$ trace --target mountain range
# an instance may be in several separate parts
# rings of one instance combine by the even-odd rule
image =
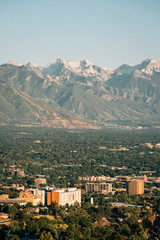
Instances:
[[[130,66],[125,64],[116,69],[106,68],[102,68],[86,60],[77,62],[65,61],[61,59],[57,59],[44,67],[32,62],[23,65],[10,61],[9,63],[0,65],[0,123],[11,123],[44,125],[57,127],[80,128],[93,128],[106,125],[108,121],[112,122],[117,121],[160,122],[160,62],[154,60],[148,59],[134,66]]]

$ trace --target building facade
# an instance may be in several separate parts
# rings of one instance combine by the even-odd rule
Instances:
[[[44,207],[45,203],[45,190],[35,189],[29,189],[29,190],[33,195],[33,206],[38,206],[36,205],[42,204]]]
[[[101,182],[103,183],[87,183],[86,186],[86,192],[90,192],[94,191],[92,192],[108,193],[112,192],[112,183],[105,183]]]
[[[81,205],[81,190],[76,188],[65,188],[63,189],[57,189],[49,191],[47,191],[47,205],[51,205],[52,202],[56,202],[57,204],[61,206],[65,206],[67,203],[69,206],[77,204]]]
[[[143,194],[144,192],[144,180],[142,179],[131,179],[130,183],[129,181],[128,184],[128,191],[129,195],[136,195]]]
[[[23,199],[27,202],[25,203],[32,203],[34,207],[35,206],[40,205],[40,204],[44,205],[45,203],[45,192],[41,190],[35,189],[31,189],[29,190],[25,190],[20,192],[19,197],[19,199]]]
[[[4,194],[0,196],[0,204],[9,203],[7,204],[12,204],[17,203],[21,205],[26,205],[27,203],[31,203],[34,205],[32,206],[45,205],[51,205],[52,202],[56,202],[59,206],[65,206],[67,203],[69,206],[77,204],[81,205],[81,190],[76,188],[69,188],[59,189],[51,188],[45,187],[47,188],[39,189],[30,189],[22,191],[20,191],[19,196],[19,197],[14,199],[10,199],[8,194]]]

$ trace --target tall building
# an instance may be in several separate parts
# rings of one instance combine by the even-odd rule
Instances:
[[[128,191],[129,195],[136,195],[143,194],[144,192],[144,180],[140,179],[131,179],[131,180],[128,184]]]
[[[112,184],[110,183],[105,183],[101,182],[103,183],[87,183],[86,186],[86,192],[92,192],[92,191],[96,192],[107,193],[112,192]]]
[[[70,207],[70,205],[73,205],[77,203],[80,205],[81,205],[81,190],[76,188],[66,188],[62,189],[57,189],[49,191],[47,191],[47,205],[51,205],[52,202],[55,202],[59,204],[57,205],[65,206],[67,203]]]

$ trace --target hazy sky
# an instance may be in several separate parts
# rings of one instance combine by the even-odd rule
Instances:
[[[111,67],[115,68],[124,63],[131,65],[135,65],[147,58],[151,58],[160,61],[160,0],[0,0],[0,64],[5,63],[12,59],[20,63],[25,63],[32,61],[44,66],[57,58],[61,58],[65,60],[77,61],[86,59],[100,66]]]

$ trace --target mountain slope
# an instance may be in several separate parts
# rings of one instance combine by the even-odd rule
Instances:
[[[138,65],[127,70],[127,72],[123,73],[122,74],[123,71],[121,67],[121,72],[116,71],[109,80],[108,79],[107,85],[111,86],[117,94],[118,96],[120,95],[125,99],[129,99],[135,102],[139,102],[144,103],[144,107],[154,106],[155,101],[159,101],[160,99],[160,63],[151,60],[147,60]]]
[[[32,98],[32,102],[39,101],[45,105],[46,110],[48,107],[50,112],[53,106],[56,110],[59,105],[60,112],[70,111],[70,114],[75,114],[83,119],[90,120],[98,123],[103,124],[108,120],[125,120],[156,121],[160,121],[160,63],[154,60],[148,59],[134,66],[130,66],[125,64],[114,70],[113,69],[101,68],[88,61],[72,62],[59,59],[51,63],[44,68],[34,63],[29,63],[25,65],[22,65],[11,62],[7,64],[0,65],[0,82],[19,91],[26,94]],[[46,119],[50,117],[46,113]]]
[[[0,122],[10,123],[14,123],[33,124],[44,125],[58,127],[80,128],[93,127],[92,125],[88,124],[79,117],[78,116],[74,116],[59,107],[56,103],[51,105],[44,103],[39,100],[34,99],[23,93],[9,87],[4,84],[0,83]]]

